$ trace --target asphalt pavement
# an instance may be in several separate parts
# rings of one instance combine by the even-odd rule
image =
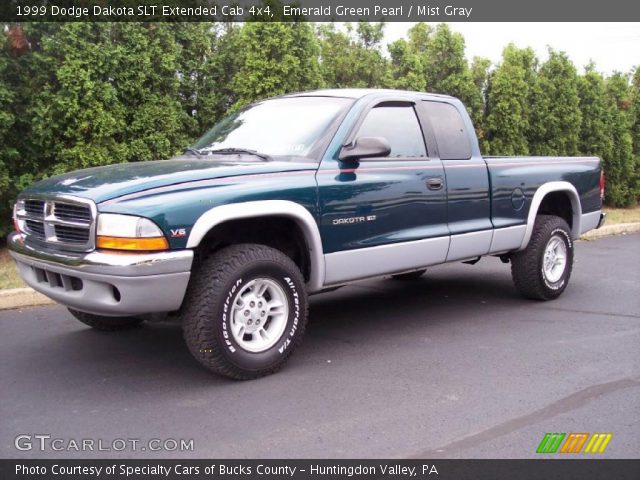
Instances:
[[[531,458],[546,432],[604,432],[613,434],[603,458],[640,458],[640,234],[577,242],[573,277],[563,296],[554,302],[534,302],[519,297],[512,284],[508,266],[491,257],[473,266],[458,264],[433,268],[419,281],[372,280],[312,298],[308,331],[303,345],[280,373],[257,381],[237,382],[211,375],[192,360],[184,344],[179,325],[166,322],[149,323],[132,331],[113,333],[96,332],[73,319],[62,306],[0,311],[0,458]],[[149,439],[194,441],[192,451],[148,451]],[[94,440],[94,450],[78,452],[83,440]],[[36,435],[49,435],[42,452]]]

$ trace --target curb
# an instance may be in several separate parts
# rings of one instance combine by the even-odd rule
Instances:
[[[26,287],[27,288],[19,288],[3,290],[0,290],[0,310],[14,309],[24,307],[55,304],[54,301],[30,288]]]
[[[0,290],[0,310],[16,309],[16,308],[56,304],[56,302],[30,288],[18,288],[14,289]],[[582,236],[580,240],[594,240],[605,236],[626,234],[640,232],[640,221],[633,223],[626,223],[622,224],[606,225],[597,230],[593,230]]]
[[[609,225],[605,225],[599,229],[593,230],[590,231],[581,237],[581,239],[586,240],[591,240],[599,238],[606,236],[615,235],[634,233],[640,232],[640,222],[635,222],[633,223],[626,223]]]

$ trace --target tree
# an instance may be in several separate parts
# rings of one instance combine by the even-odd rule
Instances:
[[[423,91],[426,87],[426,80],[423,73],[424,69],[421,56],[413,50],[408,42],[403,39],[400,39],[388,45],[388,49],[391,57],[388,71],[388,75],[384,82],[387,87],[391,88],[408,90]]]
[[[477,89],[484,95],[486,91],[488,84],[488,80],[489,70],[491,66],[491,61],[488,59],[483,57],[475,56],[472,61],[471,68],[471,73],[473,81]]]
[[[179,100],[182,109],[189,119],[186,123],[187,132],[192,136],[201,134],[217,120],[228,108],[227,105],[220,113],[212,115],[210,98],[214,93],[222,90],[226,82],[216,85],[216,80],[221,81],[223,76],[217,77],[212,70],[212,60],[218,57],[214,53],[224,30],[218,23],[213,25],[203,22],[194,23],[175,23],[175,39],[179,48],[178,61]],[[221,25],[233,26],[232,23]]]
[[[530,97],[531,113],[529,133],[528,137],[530,152],[535,155],[577,155],[582,119],[579,106],[580,100],[578,94],[578,79],[575,67],[564,52],[559,52],[549,49],[549,58],[541,67],[534,83]]]
[[[487,94],[489,78],[489,73],[491,66],[491,61],[487,58],[475,56],[471,65],[471,75],[475,86],[481,97],[482,101],[481,111],[476,116],[475,129],[479,144],[482,152],[487,153],[489,149],[486,137],[486,108]]]
[[[423,55],[427,88],[429,92],[448,94],[459,98],[466,106],[473,121],[476,126],[481,124],[483,109],[483,100],[482,91],[477,88],[465,57],[465,45],[464,38],[460,33],[452,32],[447,24],[439,24],[432,35],[425,37],[424,30],[415,33],[416,41],[425,42]]]
[[[216,37],[209,37],[211,48],[210,54],[204,59],[202,68],[203,72],[202,86],[198,94],[198,109],[196,117],[198,122],[198,133],[203,133],[228,112],[238,100],[238,94],[234,91],[232,82],[240,67],[242,47],[240,31],[242,27],[231,24],[225,24],[222,28],[218,28],[210,33]]]
[[[244,47],[240,53],[239,68],[231,81],[231,89],[238,96],[233,108],[238,108],[259,99],[291,92],[318,88],[322,82],[317,60],[319,49],[312,26],[308,23],[248,22],[241,28],[239,41]]]
[[[640,165],[640,67],[636,67],[632,82],[632,127],[633,149],[636,165]],[[640,185],[636,185],[636,191],[640,190]]]
[[[0,236],[5,236],[7,232],[6,226],[11,206],[11,201],[14,194],[14,189],[11,182],[10,165],[17,160],[17,152],[10,137],[15,118],[12,111],[14,99],[14,94],[8,80],[8,71],[10,64],[8,53],[9,46],[8,45],[7,36],[4,32],[0,34],[0,105],[2,106],[0,110],[0,219]]]
[[[503,51],[502,62],[491,75],[489,82],[487,97],[487,111],[485,123],[485,134],[489,144],[489,151],[495,155],[529,155],[529,150],[527,135],[530,126],[529,119],[530,115],[529,100],[534,79],[537,60],[532,49],[520,49],[511,43]]]
[[[426,55],[428,46],[431,40],[434,28],[427,24],[420,22],[411,27],[408,32],[408,42],[412,50],[419,55]]]
[[[631,101],[632,94],[627,76],[617,72],[606,80],[606,91],[610,104],[611,115],[610,130],[613,146],[611,154],[608,158],[603,158],[605,174],[607,179],[607,188],[605,192],[607,203],[613,206],[630,206],[636,203],[640,192],[637,188],[640,169],[634,160],[633,151],[633,141],[631,133],[632,122]]]
[[[113,75],[117,70],[118,62],[110,40],[113,26],[107,23],[66,23],[55,32],[42,36],[40,48],[35,54],[34,61],[42,88],[34,103],[32,113],[32,141],[49,160],[44,173],[55,173],[127,160],[126,147],[123,143],[123,132],[127,129],[125,111],[118,100],[118,93],[131,87],[123,83],[116,85],[113,81]]]
[[[604,77],[595,70],[595,65],[591,63],[586,67],[584,76],[579,77],[578,86],[578,93],[580,100],[580,107],[582,119],[579,143],[580,154],[599,157],[607,161],[613,154],[613,141],[611,128],[612,112],[607,96]]]
[[[0,237],[10,230],[11,207],[18,192],[43,175],[44,167],[52,162],[51,154],[38,148],[33,142],[33,107],[46,83],[50,80],[46,64],[41,59],[39,52],[42,39],[60,30],[57,24],[5,24],[0,37]]]
[[[326,24],[318,27],[318,35],[320,39],[320,69],[324,85],[331,88],[373,88],[382,86],[387,78],[386,70],[387,62],[381,52],[380,45],[383,37],[384,29],[384,23],[371,24],[366,22],[360,22],[354,31],[352,24],[346,24],[346,32],[337,30],[334,24]]]
[[[384,83],[388,88],[395,88],[422,91],[426,91],[427,87],[426,66],[427,47],[430,42],[430,38],[433,30],[428,24],[422,23],[418,23],[408,30],[408,40],[400,39],[392,43],[387,46],[390,56],[390,63]]]
[[[180,89],[186,76],[181,69],[180,58],[183,52],[176,40],[176,27],[167,23],[121,23],[113,25],[119,35],[118,43],[112,46],[114,50],[115,68],[111,75],[112,83],[116,88],[119,107],[124,113],[126,126],[120,137],[125,147],[125,159],[129,161],[151,160],[161,158],[166,158],[176,153],[189,142],[189,138],[186,132],[193,129],[195,123],[181,103]]]

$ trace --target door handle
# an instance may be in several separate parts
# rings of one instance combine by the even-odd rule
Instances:
[[[443,179],[440,177],[434,177],[427,179],[426,183],[429,190],[438,190],[442,188],[444,184]]]

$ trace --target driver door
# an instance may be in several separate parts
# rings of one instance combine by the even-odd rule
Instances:
[[[384,137],[391,146],[390,154],[384,157],[365,158],[355,161],[325,160],[318,171],[317,180],[319,189],[320,231],[325,251],[326,271],[326,284],[330,285],[367,277],[410,270],[445,261],[449,240],[446,213],[446,189],[443,165],[439,158],[430,158],[424,136],[413,102],[385,101],[365,110],[355,128],[356,133],[349,136],[350,141],[365,137]]]

